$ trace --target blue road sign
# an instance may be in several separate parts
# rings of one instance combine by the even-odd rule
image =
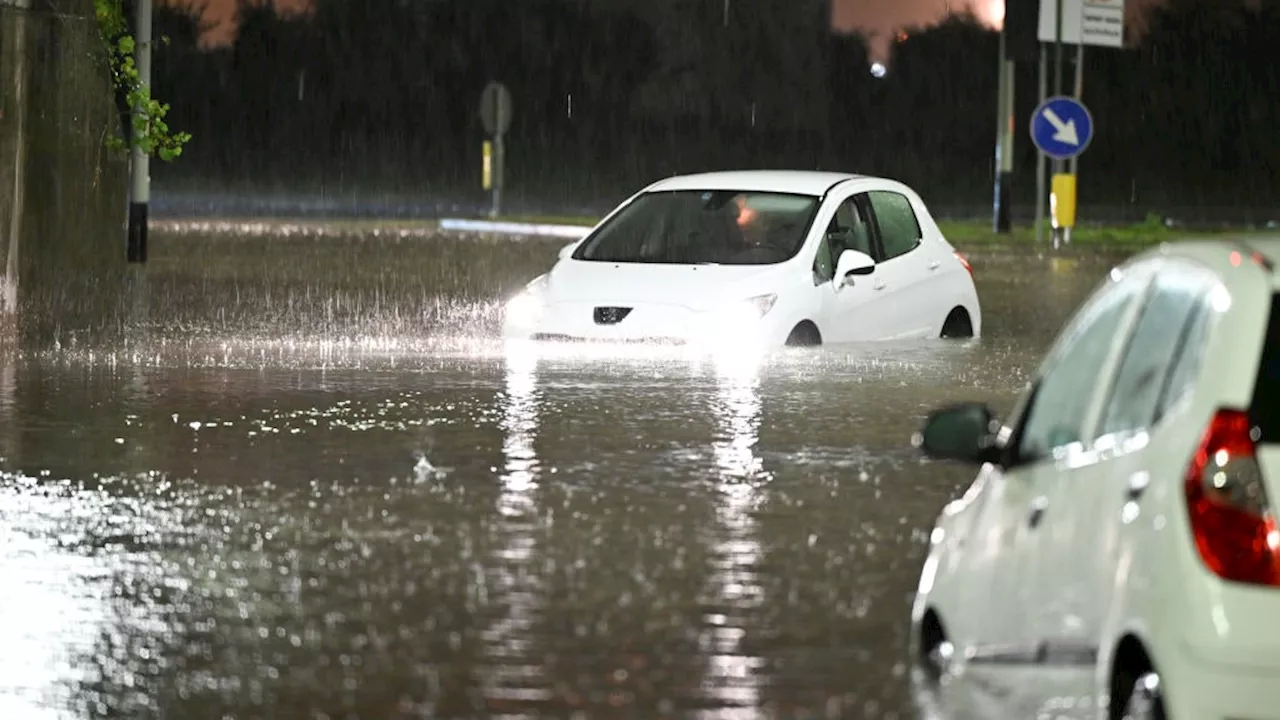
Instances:
[[[1064,96],[1056,96],[1047,99],[1037,107],[1031,118],[1030,131],[1033,142],[1040,151],[1053,158],[1060,159],[1069,159],[1082,153],[1090,143],[1093,133],[1092,117],[1087,108],[1076,99]]]

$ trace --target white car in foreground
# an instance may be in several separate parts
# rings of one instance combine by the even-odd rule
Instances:
[[[946,241],[918,195],[900,183],[880,178],[821,172],[747,171],[680,176],[657,182],[625,201],[582,239],[565,247],[550,272],[535,279],[505,307],[504,336],[509,339],[637,341],[738,346],[742,343],[773,345],[907,338],[978,336],[982,317],[968,263]]]
[[[1065,327],[1006,422],[997,422],[985,404],[961,404],[932,413],[913,441],[930,457],[970,462],[982,468],[964,496],[946,506],[936,523],[912,611],[912,647],[940,693],[956,700],[997,697],[1010,706],[1004,717],[1150,718],[1259,720],[1280,717],[1280,539],[1275,504],[1280,498],[1280,282],[1271,258],[1280,258],[1280,240],[1185,243],[1145,252],[1117,268]]]

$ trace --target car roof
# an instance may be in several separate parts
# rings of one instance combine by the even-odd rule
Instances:
[[[870,176],[833,172],[786,170],[745,170],[713,172],[674,176],[659,181],[649,186],[645,191],[708,190],[773,191],[816,196],[822,196],[838,183],[856,179],[875,179]]]
[[[1244,277],[1260,270],[1266,275],[1273,286],[1280,284],[1280,272],[1276,266],[1280,261],[1280,237],[1273,235],[1233,235],[1182,240],[1163,244],[1142,254],[1143,257],[1160,255],[1186,258],[1207,266],[1229,283],[1236,277]],[[1252,262],[1240,262],[1242,256]]]

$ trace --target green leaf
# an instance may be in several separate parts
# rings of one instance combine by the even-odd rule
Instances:
[[[189,133],[172,131],[164,119],[171,106],[151,98],[148,88],[142,87],[134,56],[138,43],[129,33],[121,0],[94,0],[94,10],[103,44],[109,72],[116,89],[125,95],[126,103],[132,110],[130,124],[137,147],[145,154],[154,154],[168,163],[180,156],[183,146],[192,138]],[[128,150],[124,140],[115,134],[106,139],[105,145],[112,151]],[[168,37],[161,37],[161,45],[168,45]]]

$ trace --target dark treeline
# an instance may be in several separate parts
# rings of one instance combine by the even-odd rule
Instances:
[[[886,77],[872,77],[864,39],[828,33],[824,9],[806,16],[792,0],[737,0],[738,15],[721,17],[721,3],[702,0],[522,0],[317,0],[312,13],[288,19],[249,1],[240,8],[239,41],[228,47],[201,51],[196,16],[170,8],[157,13],[157,32],[171,41],[156,53],[156,93],[172,103],[171,122],[195,136],[179,164],[156,167],[157,189],[250,190],[346,197],[423,197],[457,203],[482,203],[479,94],[486,81],[498,78],[512,89],[516,117],[508,136],[508,196],[551,212],[610,205],[642,184],[676,172],[749,167],[801,167],[887,174],[917,186],[934,206],[981,206],[991,198],[998,36],[965,15],[899,36]],[[1150,211],[1192,216],[1200,208],[1268,205],[1278,186],[1280,162],[1280,7],[1241,0],[1172,0],[1148,16],[1142,41],[1129,51],[1088,49],[1085,58],[1085,95],[1098,131],[1081,164],[1081,201],[1141,216]],[[1033,198],[1035,153],[1025,123],[1036,101],[1037,68],[1028,62],[1018,68],[1015,200],[1025,211]]]

